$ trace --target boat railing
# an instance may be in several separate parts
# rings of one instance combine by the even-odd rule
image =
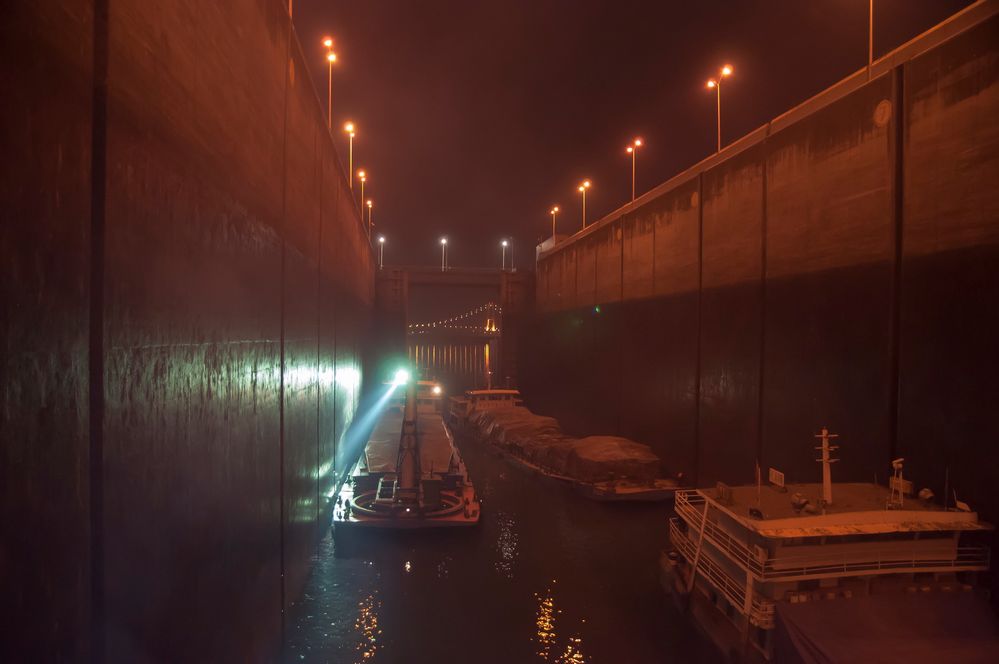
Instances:
[[[934,558],[926,556],[916,549],[905,553],[891,549],[865,551],[865,560],[849,560],[846,556],[825,555],[776,558],[768,559],[763,580],[789,580],[793,578],[812,578],[816,577],[867,574],[876,574],[880,572],[987,571],[989,563],[989,549],[985,546],[962,546],[956,548],[952,556]]]
[[[905,571],[917,572],[946,570],[953,571],[983,571],[988,569],[990,557],[989,547],[981,545],[959,546],[945,557],[934,557],[916,548],[903,552],[896,548],[871,549],[863,551],[864,559],[858,561],[856,552],[852,556],[840,555],[832,548],[817,554],[807,555],[770,557],[766,549],[760,548],[752,552],[747,544],[738,540],[710,519],[703,519],[704,497],[693,491],[676,491],[675,510],[695,533],[700,534],[700,524],[704,523],[704,537],[718,550],[760,580],[789,580],[799,578]]]
[[[705,536],[714,546],[728,555],[733,561],[742,566],[758,577],[762,577],[765,573],[765,561],[758,558],[745,543],[738,540],[710,519],[702,518],[707,500],[696,491],[678,490],[675,497],[675,510],[695,531],[700,532],[700,523],[704,524]]]
[[[735,579],[708,556],[696,556],[696,545],[682,531],[679,526],[679,518],[670,518],[670,540],[687,561],[698,560],[696,571],[704,576],[739,611],[743,613],[746,603],[746,584]],[[764,629],[771,629],[774,625],[774,603],[752,593],[751,597],[750,622]]]

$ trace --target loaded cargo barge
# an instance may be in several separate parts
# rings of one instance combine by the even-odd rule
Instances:
[[[439,385],[426,381],[406,381],[404,396],[392,400],[373,431],[349,478],[342,488],[334,510],[334,533],[356,529],[408,529],[464,527],[477,525],[480,517],[481,506],[463,460],[441,416],[442,391]]]

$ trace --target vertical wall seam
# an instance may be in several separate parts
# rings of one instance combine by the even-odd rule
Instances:
[[[623,410],[625,387],[625,374],[623,365],[625,352],[623,345],[619,345],[617,367],[618,375],[617,404],[616,408],[617,414],[617,422],[616,427],[619,435],[624,436],[623,425]],[[625,272],[624,266],[625,262],[624,250],[625,242],[625,216],[618,223],[621,232],[620,269],[620,281],[618,325],[622,325],[623,319],[628,308],[625,302],[624,292]],[[615,338],[621,339],[621,334],[617,331]],[[632,326],[626,325],[629,330]]]
[[[320,470],[322,463],[322,414],[323,382],[317,378],[321,375],[322,361],[321,351],[322,343],[322,295],[323,243],[323,161],[326,154],[319,151],[319,132],[314,132],[314,156],[315,160],[314,173],[317,177],[319,215],[318,220],[318,235],[316,265],[316,369],[317,373],[316,386],[316,447],[315,490],[316,536],[318,540],[323,530],[319,526],[322,520],[322,494]]]
[[[91,134],[91,178],[88,371],[89,464],[90,590],[89,660],[102,663],[105,658],[104,533],[104,413],[105,409],[104,368],[104,324],[105,244],[107,201],[107,133],[108,111],[109,23],[109,0],[95,0],[93,6],[93,76]]]
[[[759,304],[759,323],[760,337],[759,342],[757,412],[757,460],[762,466],[764,455],[764,401],[766,344],[767,262],[768,198],[768,180],[769,138],[770,126],[768,122],[765,136],[762,142],[762,168],[761,221],[760,250],[761,254]]]
[[[885,461],[898,458],[899,431],[901,399],[900,393],[901,385],[900,351],[901,335],[901,304],[903,245],[904,187],[904,123],[905,119],[904,104],[904,63],[894,68],[892,79],[893,112],[890,139],[891,153],[890,157],[891,189],[893,248],[893,269],[890,288],[891,315],[890,322],[890,377],[889,414],[890,458]]]
[[[292,21],[290,15],[287,20],[286,41],[286,53],[283,59],[284,73],[284,96],[282,138],[282,194],[280,268],[280,300],[279,311],[280,315],[279,352],[280,375],[279,392],[279,516],[279,553],[280,575],[279,593],[281,648],[284,652],[286,622],[285,597],[285,583],[286,569],[285,546],[286,513],[285,504],[285,403],[286,335],[286,280],[287,192],[288,112],[288,102],[290,91],[289,71],[291,64],[291,41],[293,37]]]
[[[704,202],[703,179],[703,171],[698,176],[697,216],[698,230],[698,276],[697,299],[697,329],[694,397],[694,450],[693,479],[696,487],[699,480],[701,448],[700,429],[701,379],[702,349],[702,316],[703,294],[703,210]]]
[[[337,464],[337,456],[339,444],[338,422],[340,415],[338,409],[338,388],[337,375],[339,371],[337,340],[338,342],[338,315],[339,301],[338,292],[335,287],[331,294],[332,312],[331,328],[332,332],[332,351],[333,373],[334,378],[332,386],[333,390],[333,417],[331,425],[333,436],[332,464],[333,484],[335,491],[339,494],[340,486]],[[333,228],[339,228],[340,195],[343,191],[343,186],[334,186],[333,190],[334,196],[333,208],[334,212]],[[333,234],[334,248],[333,265],[337,265],[336,256],[336,234]],[[339,164],[334,164],[334,172],[336,168]],[[325,160],[323,164],[325,169]]]

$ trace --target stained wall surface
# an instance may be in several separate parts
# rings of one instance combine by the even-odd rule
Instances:
[[[327,516],[340,442],[360,399],[363,342],[373,305],[373,256],[283,3],[245,1],[223,5],[182,0],[166,4],[127,1],[106,3],[22,3],[4,20],[0,62],[10,103],[3,104],[4,157],[0,191],[3,306],[0,411],[3,535],[0,545],[4,632],[0,660],[71,660],[102,651],[112,661],[254,660],[272,655],[280,639],[283,609],[297,597]],[[106,89],[106,117],[96,112]]]
[[[993,370],[999,363],[999,309],[995,304],[999,275],[999,26],[995,3],[982,3],[875,63],[871,80],[861,71],[538,257],[537,313],[528,338],[521,384],[529,404],[577,433],[622,433],[654,446],[669,472],[682,472],[699,484],[754,481],[756,463],[778,468],[794,481],[818,479],[812,436],[824,425],[841,435],[836,480],[886,479],[892,458],[906,457],[906,477],[943,495],[945,479],[989,518],[999,517],[999,502],[991,486],[999,456],[990,440],[999,393]]]

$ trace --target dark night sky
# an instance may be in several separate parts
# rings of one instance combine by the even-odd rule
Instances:
[[[647,142],[638,157],[638,192],[646,191],[714,151],[714,96],[703,84],[726,61],[736,70],[723,89],[723,139],[728,143],[867,64],[867,0],[699,1],[695,2],[527,0],[294,0],[295,25],[306,54],[314,54],[314,78],[323,100],[327,89],[323,34],[333,35],[339,60],[334,69],[334,125],[339,129],[348,118],[359,124],[354,166],[368,168],[376,229],[387,236],[386,264],[439,264],[439,236],[448,235],[451,265],[498,266],[501,237],[512,236],[517,266],[530,269],[537,240],[550,233],[550,206],[560,204],[559,232],[574,232],[580,225],[579,181],[587,176],[594,184],[587,196],[587,217],[590,223],[628,201],[631,163],[623,148],[636,135]],[[875,58],[971,3],[966,0],[875,0]],[[346,162],[346,135],[337,131],[341,155]]]

